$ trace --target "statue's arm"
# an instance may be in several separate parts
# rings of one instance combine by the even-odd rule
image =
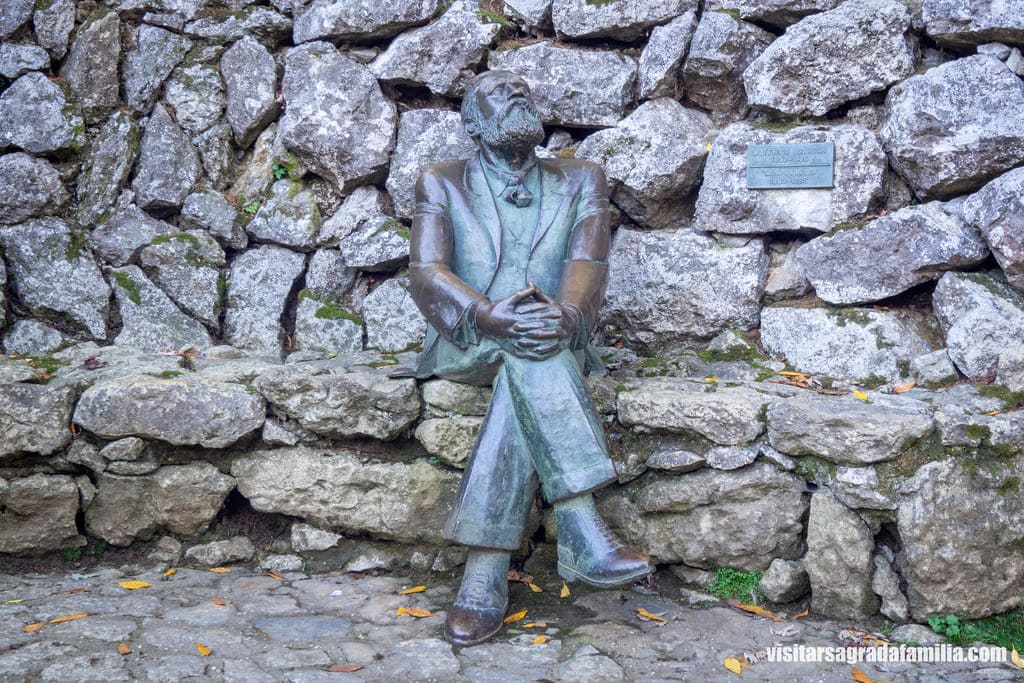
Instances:
[[[448,210],[448,199],[441,181],[432,170],[428,169],[421,174],[416,185],[416,209],[412,225],[410,249],[410,293],[425,318],[443,336],[462,348],[479,342],[473,316],[475,307],[490,300],[456,276],[451,269],[453,239]]]
[[[599,309],[603,303],[608,276],[608,257],[610,246],[609,190],[605,174],[598,165],[588,164],[580,190],[576,219],[567,247],[560,284],[556,299],[577,316],[577,331],[573,346],[579,349],[587,342],[597,323]]]

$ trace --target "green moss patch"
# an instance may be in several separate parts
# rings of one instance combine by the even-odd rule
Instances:
[[[137,305],[141,305],[141,286],[133,280],[126,273],[118,271],[112,271],[110,274],[120,288],[124,290],[130,301]]]
[[[759,586],[763,572],[744,572],[726,568],[718,568],[715,572],[715,581],[706,591],[712,595],[721,599],[730,599],[739,600],[745,603],[757,604],[765,602],[765,598]]]

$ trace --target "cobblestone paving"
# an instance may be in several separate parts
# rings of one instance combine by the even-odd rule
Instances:
[[[160,568],[133,573],[107,568],[80,574],[0,575],[0,680],[5,681],[286,681],[462,681],[507,683],[517,681],[599,682],[604,681],[732,681],[738,678],[723,667],[724,657],[755,653],[773,643],[796,642],[808,645],[837,645],[840,630],[854,625],[806,618],[774,621],[720,605],[702,609],[685,606],[678,589],[663,589],[659,595],[638,591],[594,591],[574,587],[572,596],[559,600],[557,578],[541,581],[543,593],[531,593],[524,584],[512,584],[510,611],[529,609],[523,621],[507,626],[492,643],[456,650],[441,639],[441,626],[456,585],[454,579],[429,585],[426,591],[404,596],[397,593],[415,583],[402,577],[284,573],[277,578],[257,570],[234,567],[227,574],[181,567],[166,578]],[[859,664],[871,679],[898,682],[1020,680],[1020,672],[1007,665]],[[761,660],[742,672],[741,681],[851,681],[850,664],[779,664]],[[422,619],[396,613],[402,607],[424,608],[433,614]],[[644,621],[636,614],[639,606],[664,617],[667,622]],[[138,579],[152,585],[129,591],[118,582]],[[52,619],[84,613],[89,616],[51,623]],[[533,643],[538,635],[547,635],[546,643]],[[28,633],[25,626],[45,624]]]

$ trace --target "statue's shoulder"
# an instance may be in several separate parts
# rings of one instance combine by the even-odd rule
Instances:
[[[558,158],[546,158],[540,160],[541,164],[552,170],[559,171],[569,178],[578,178],[585,177],[604,178],[604,172],[601,166],[588,160],[571,158],[566,159]]]
[[[446,179],[459,179],[464,175],[466,164],[470,161],[466,159],[441,162],[430,165],[421,172],[421,177],[426,177],[437,180]]]

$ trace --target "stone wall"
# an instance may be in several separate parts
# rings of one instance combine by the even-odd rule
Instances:
[[[950,611],[971,618],[1013,609],[1024,602],[1024,418],[1024,2],[965,10],[945,0],[820,2],[515,0],[481,2],[293,0],[13,0],[0,7],[0,336],[6,354],[0,365],[0,553],[39,553],[83,544],[87,535],[119,546],[164,533],[190,539],[207,528],[234,490],[259,511],[294,517],[293,549],[315,551],[349,543],[352,569],[405,564],[441,568],[458,559],[437,537],[487,402],[487,392],[445,382],[390,379],[390,366],[410,362],[426,328],[404,287],[413,183],[424,165],[472,153],[456,112],[466,79],[486,67],[516,70],[529,81],[550,135],[538,153],[600,162],[611,179],[615,231],[607,300],[596,339],[612,373],[591,382],[620,471],[620,485],[601,494],[600,507],[629,541],[695,581],[715,566],[764,571],[769,598],[793,600],[808,577],[815,610],[838,617],[881,613],[897,621]],[[834,142],[835,189],[747,190],[746,149],[755,142]]]

